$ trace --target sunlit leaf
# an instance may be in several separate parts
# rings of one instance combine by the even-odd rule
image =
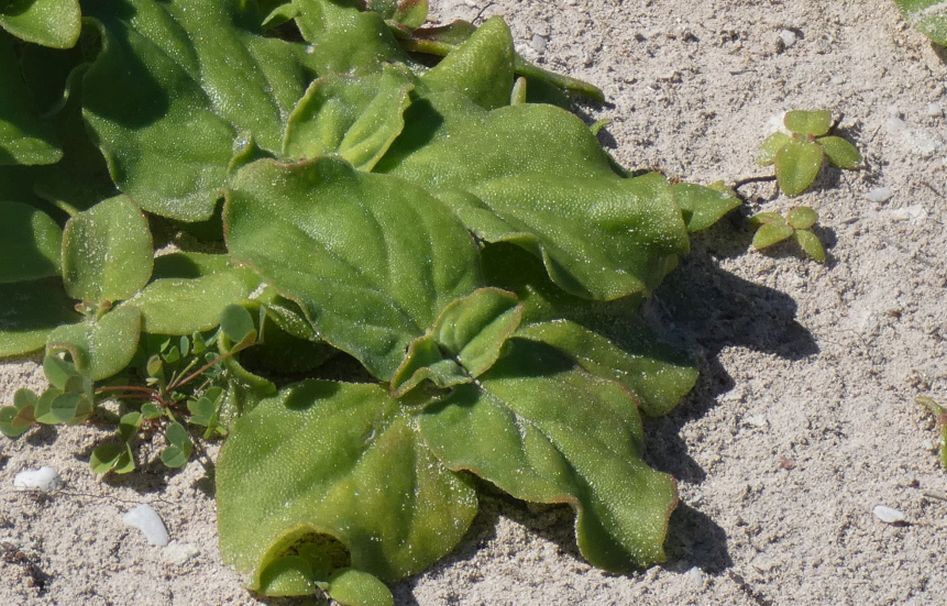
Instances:
[[[140,310],[133,306],[124,306],[107,313],[98,318],[89,318],[79,323],[61,326],[52,331],[47,338],[47,346],[69,344],[79,348],[87,355],[89,366],[88,371],[93,380],[101,380],[116,374],[129,365],[137,350],[142,323]]]
[[[792,141],[781,148],[776,155],[776,176],[780,189],[789,196],[796,196],[802,193],[813,184],[821,169],[824,158],[823,148],[817,143],[798,141]]]
[[[77,42],[81,27],[81,13],[78,0],[8,0],[0,4],[0,27],[24,41],[55,48],[69,48]]]
[[[801,135],[816,136],[822,136],[829,132],[832,124],[831,112],[824,110],[793,110],[786,113],[784,119],[784,123],[787,129],[794,133]]]
[[[832,165],[844,169],[855,169],[862,163],[862,156],[856,147],[848,141],[840,137],[835,136],[819,137],[816,141],[822,146],[826,156]]]

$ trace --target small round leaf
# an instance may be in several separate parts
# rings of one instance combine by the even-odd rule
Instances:
[[[792,141],[791,137],[785,133],[781,132],[775,132],[766,138],[761,145],[760,151],[757,157],[757,163],[764,167],[775,163],[777,152],[788,143]]]
[[[786,113],[784,120],[785,127],[792,132],[802,135],[821,136],[829,132],[832,124],[831,112],[824,110],[816,110],[812,111],[798,110],[794,110]]]
[[[757,250],[761,250],[767,248],[787,239],[793,235],[793,229],[787,223],[768,223],[761,226],[755,234],[752,243]]]
[[[376,577],[366,572],[349,568],[335,572],[330,579],[327,592],[331,598],[342,606],[393,606],[394,600],[392,594],[385,584]]]
[[[856,147],[848,141],[838,136],[826,136],[816,140],[823,148],[826,156],[832,165],[842,169],[855,169],[862,163],[862,156]]]
[[[824,157],[823,148],[818,144],[800,141],[792,141],[779,150],[776,155],[776,176],[780,189],[789,196],[796,196],[802,193],[812,185],[821,169]]]
[[[792,209],[787,216],[787,220],[790,226],[798,230],[810,229],[818,220],[818,214],[811,207],[805,206]]]

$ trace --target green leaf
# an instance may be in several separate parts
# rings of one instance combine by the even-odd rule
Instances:
[[[96,303],[126,300],[144,287],[151,275],[153,263],[153,244],[148,222],[134,203],[128,197],[120,196],[102,202],[90,209],[74,216],[67,222],[63,232],[62,253],[63,282],[66,290],[73,298]]]
[[[812,231],[805,229],[799,229],[795,231],[795,238],[805,254],[811,259],[823,264],[826,259],[825,251],[821,242],[818,238]]]
[[[142,416],[142,419],[150,421],[157,419],[163,416],[163,412],[155,403],[147,402],[141,406],[140,412]]]
[[[292,159],[311,159],[322,155],[337,154],[361,170],[370,171],[404,128],[403,114],[410,102],[409,95],[414,86],[409,72],[386,66],[381,74],[358,78],[347,75],[327,75],[313,82],[290,116],[283,145],[283,154]]]
[[[45,378],[51,386],[61,391],[66,389],[69,380],[80,375],[74,363],[59,356],[54,353],[48,353],[43,360],[43,367]]]
[[[38,418],[39,422],[54,424],[75,424],[83,421],[91,415],[93,405],[90,394],[74,392],[68,392],[56,396],[49,403],[48,419]]]
[[[467,483],[444,468],[429,452],[408,411],[378,386],[309,381],[285,388],[278,397],[261,402],[253,411],[238,420],[222,449],[217,466],[218,524],[223,559],[250,577],[250,589],[259,590],[263,572],[271,562],[309,546],[316,548],[330,537],[344,544],[349,554],[347,565],[390,581],[420,571],[450,551],[464,535],[476,511],[476,494]]]
[[[753,236],[752,244],[758,251],[772,246],[787,239],[793,235],[794,231],[792,227],[784,222],[774,222],[762,224]]]
[[[800,141],[792,141],[781,148],[776,156],[776,176],[780,189],[789,196],[796,196],[802,193],[812,185],[821,170],[824,158],[823,148],[819,144]]]
[[[786,222],[793,228],[797,230],[811,228],[818,220],[818,214],[810,207],[804,206],[791,209],[786,218]]]
[[[581,554],[597,567],[619,571],[664,560],[663,546],[669,515],[678,501],[674,482],[668,475],[656,472],[642,461],[643,432],[635,401],[617,383],[596,378],[575,367],[573,362],[554,349],[538,343],[515,339],[508,341],[506,354],[476,384],[458,386],[439,403],[426,409],[420,419],[421,433],[438,458],[453,471],[472,471],[517,498],[541,503],[568,503],[577,510],[576,535]]]
[[[106,3],[89,3],[85,12],[102,34],[102,51],[84,75],[82,100],[86,121],[97,136],[115,182],[148,212],[190,222],[210,218],[225,181],[232,156],[252,141],[266,150],[279,150],[286,118],[312,78],[312,60],[302,45],[259,35],[259,21],[247,12],[253,10],[249,3],[200,0],[157,2],[153,0],[117,0]]]
[[[531,104],[510,106],[487,112],[460,94],[440,93],[415,101],[406,113],[406,129],[375,169],[421,185],[452,208],[469,229],[488,242],[510,241],[542,258],[552,279],[564,290],[586,298],[610,300],[648,291],[657,285],[689,243],[684,223],[666,180],[655,173],[628,180],[615,173],[610,160],[586,125],[573,115],[553,106]],[[550,154],[539,150],[557,150]]]
[[[141,412],[132,411],[121,416],[119,422],[119,434],[121,439],[126,442],[132,441],[140,429],[144,418]]]
[[[193,443],[186,429],[179,423],[173,420],[166,429],[165,436],[168,445],[161,453],[160,457],[162,462],[169,468],[180,468],[186,465],[190,457],[193,450]]]
[[[777,154],[784,146],[792,141],[792,137],[782,132],[774,132],[765,139],[761,145],[760,152],[757,158],[757,163],[763,166],[771,165],[775,163]]]
[[[95,448],[92,453],[90,459],[90,466],[92,470],[97,476],[101,477],[109,473],[125,474],[129,473],[135,469],[135,464],[132,452],[129,445],[124,442],[119,443],[109,443],[103,444]]]
[[[137,307],[141,310],[143,321],[143,330],[152,334],[175,335],[189,335],[197,331],[209,330],[219,325],[221,314],[228,305],[240,303],[249,295],[249,289],[239,273],[235,269],[192,279],[167,278],[155,280],[136,296],[124,304]]]
[[[29,205],[12,202],[0,202],[0,283],[20,282],[60,275],[60,253],[62,233],[58,225],[46,214]]]
[[[10,284],[0,284],[0,301],[4,301],[0,308],[0,358],[25,354],[42,349],[50,332],[57,326],[77,321],[80,316],[73,310],[73,303],[63,291],[61,280],[57,278]]]
[[[784,123],[787,129],[796,134],[817,137],[827,134],[831,128],[832,124],[831,112],[824,110],[793,110],[786,113],[784,119]]]
[[[53,347],[68,344],[80,349],[86,354],[89,366],[88,371],[93,380],[102,380],[118,373],[129,365],[137,350],[142,324],[140,311],[132,306],[123,306],[105,314],[98,319],[88,318],[80,323],[61,326],[52,331],[47,338],[47,347]]]
[[[51,164],[56,162],[63,156],[54,130],[48,122],[40,119],[33,102],[32,94],[23,80],[19,64],[7,37],[0,31],[0,166],[12,164]],[[5,16],[3,7],[8,5],[0,5],[0,26],[4,25]],[[20,5],[30,0],[16,0]]]
[[[433,91],[454,91],[465,95],[482,107],[492,109],[509,105],[513,83],[514,53],[512,35],[506,23],[500,17],[492,17],[485,22],[467,40],[453,50],[436,66],[422,76],[422,81]]]
[[[38,399],[35,393],[28,389],[21,388],[14,393],[14,405],[0,408],[0,433],[11,439],[17,438],[27,432],[32,426],[35,421],[35,409]]]
[[[674,198],[682,212],[688,231],[692,233],[709,228],[731,211],[740,206],[741,202],[731,191],[727,190],[687,183],[678,183],[671,186]]]
[[[862,156],[856,147],[848,141],[838,136],[819,137],[816,141],[822,146],[826,156],[831,164],[839,168],[851,170],[857,168],[862,163]]]
[[[0,4],[0,27],[24,41],[55,48],[69,48],[76,44],[81,30],[81,13],[78,0],[8,0]]]
[[[936,43],[943,46],[947,46],[947,9],[944,5],[942,0],[895,0],[908,22],[919,31],[923,33]]]
[[[346,569],[335,572],[330,579],[326,593],[341,606],[394,606],[394,598],[387,586],[371,574],[354,569]]]
[[[321,75],[332,73],[340,74],[347,73],[356,75],[379,72],[385,64],[398,62],[405,63],[407,59],[381,15],[374,11],[360,11],[356,0],[294,0],[294,5],[298,10],[296,22],[305,40],[311,44],[311,56],[316,65],[316,71]]]
[[[454,301],[446,307],[426,334],[411,343],[403,361],[391,379],[393,397],[400,397],[425,380],[430,380],[438,387],[445,388],[464,383],[468,383],[488,370],[496,360],[504,343],[518,327],[522,316],[522,310],[513,294],[498,289],[483,288],[468,296]]]
[[[401,362],[408,344],[432,325],[437,313],[453,300],[474,291],[481,281],[474,242],[450,211],[420,189],[393,177],[358,172],[340,160],[325,158],[289,166],[265,160],[242,168],[228,197],[224,212],[228,248],[234,258],[249,265],[277,290],[299,304],[325,341],[359,359],[373,375],[388,380]]]
[[[778,213],[774,212],[767,212],[759,212],[751,218],[751,222],[757,225],[761,225],[771,223],[785,223],[786,221],[784,217]]]
[[[429,11],[429,4],[428,0],[399,0],[392,16],[393,20],[401,25],[410,29],[414,29],[420,27],[426,22]]]
[[[220,317],[220,323],[221,329],[230,341],[235,344],[233,349],[237,349],[250,344],[256,341],[257,333],[253,318],[246,308],[239,305],[231,304],[224,308]]]

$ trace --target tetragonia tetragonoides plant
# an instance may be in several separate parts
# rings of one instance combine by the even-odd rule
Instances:
[[[122,0],[113,2],[36,1],[37,11],[0,12],[0,177],[0,290],[8,304],[0,316],[0,357],[45,350],[50,389],[39,396],[23,389],[0,414],[0,429],[13,437],[39,423],[72,423],[103,414],[102,399],[119,401],[119,438],[92,453],[96,474],[134,470],[136,437],[163,429],[168,445],[161,459],[172,468],[187,464],[193,434],[227,435],[217,465],[217,496],[222,556],[246,576],[250,589],[269,595],[327,594],[344,603],[385,603],[391,596],[382,584],[421,571],[454,549],[478,510],[473,474],[519,499],[574,506],[578,547],[591,563],[612,571],[660,562],[668,519],[677,501],[674,481],[644,464],[642,415],[664,415],[692,388],[697,374],[680,356],[656,341],[635,314],[638,307],[688,250],[688,232],[706,228],[739,203],[731,195],[651,174],[631,177],[602,149],[589,126],[564,108],[568,92],[601,98],[594,86],[532,66],[515,52],[509,29],[501,19],[425,28],[425,0],[349,1]],[[360,365],[341,381],[324,379],[323,362],[347,357]]]

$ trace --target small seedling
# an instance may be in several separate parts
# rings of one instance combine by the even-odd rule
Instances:
[[[806,205],[792,209],[785,217],[775,212],[762,212],[752,217],[752,222],[759,226],[753,238],[753,246],[758,250],[763,250],[793,237],[807,257],[820,263],[824,263],[826,258],[825,250],[821,242],[812,229],[818,220],[818,213]]]
[[[939,455],[942,466],[947,470],[947,409],[932,398],[928,396],[918,395],[915,402],[924,407],[934,415],[936,419],[936,425],[940,434],[940,438]]]
[[[841,137],[831,134],[834,129],[831,113],[825,110],[806,111],[794,110],[787,113],[783,121],[790,134],[777,131],[764,140],[758,162],[763,166],[775,165],[776,177],[780,190],[790,196],[800,195],[814,183],[819,174],[826,159],[835,167],[850,170],[857,168],[862,163],[862,156],[854,145]]]

